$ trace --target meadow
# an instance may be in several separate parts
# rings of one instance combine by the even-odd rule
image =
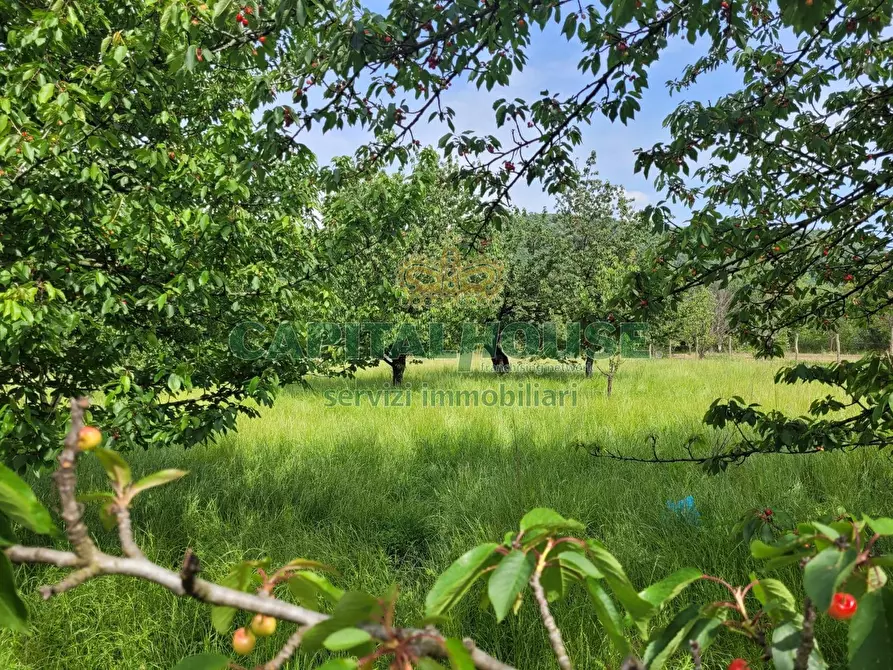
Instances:
[[[588,535],[603,540],[625,566],[639,588],[689,565],[741,584],[759,567],[732,526],[747,509],[769,506],[803,521],[841,510],[888,516],[893,509],[892,464],[884,454],[869,453],[755,457],[719,476],[708,476],[695,466],[637,464],[592,457],[578,442],[596,443],[627,454],[648,455],[653,434],[664,454],[679,453],[689,436],[698,432],[717,440],[700,421],[712,399],[734,395],[792,412],[803,412],[824,389],[806,386],[780,387],[771,382],[779,362],[716,358],[626,361],[618,373],[612,398],[605,398],[603,378],[584,379],[581,373],[514,374],[504,379],[485,371],[457,374],[445,363],[409,366],[406,379],[415,388],[480,390],[531,381],[543,389],[575,389],[577,404],[560,407],[423,407],[414,400],[412,407],[331,406],[332,391],[382,389],[389,377],[386,366],[362,373],[357,379],[311,379],[308,388],[291,387],[258,419],[241,421],[238,433],[188,451],[168,450],[128,454],[135,476],[170,467],[190,470],[188,478],[141,495],[133,514],[138,541],[151,559],[177,569],[188,546],[202,558],[205,578],[218,579],[239,559],[270,556],[276,564],[301,556],[329,563],[340,571],[334,582],[343,588],[382,592],[394,582],[400,586],[398,617],[403,624],[418,624],[426,591],[451,561],[478,542],[501,539],[531,507],[546,506],[586,523]],[[28,636],[0,632],[0,668],[15,670],[171,669],[182,656],[206,650],[229,651],[229,640],[213,632],[206,605],[172,596],[158,587],[119,577],[98,579],[48,602],[39,601],[37,586],[61,578],[58,569],[24,566],[17,569],[34,625]],[[468,595],[446,630],[475,638],[483,649],[520,668],[555,668],[538,614],[529,602],[498,627],[478,605],[479,587]],[[618,667],[582,590],[553,608],[578,668]],[[845,665],[845,627],[820,616],[818,633],[831,668]],[[722,668],[736,655],[757,661],[760,651],[728,635],[706,655],[704,668]],[[692,495],[700,515],[699,524],[672,514],[665,503]],[[291,630],[283,624],[272,642],[263,643],[244,665],[250,667],[272,656]],[[88,458],[81,470],[81,491],[103,489],[105,476]],[[95,509],[86,517],[101,546],[113,550],[117,538],[101,529]],[[54,505],[47,477],[34,482],[43,501]],[[320,660],[298,655],[286,668],[314,668]],[[702,583],[693,590],[723,596],[717,585]],[[690,658],[678,656],[671,667],[691,668]]]

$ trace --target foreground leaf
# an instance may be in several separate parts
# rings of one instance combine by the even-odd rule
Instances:
[[[215,653],[204,653],[182,659],[172,670],[226,670],[229,666],[229,659],[225,656]]]
[[[331,634],[324,640],[323,645],[331,651],[345,651],[366,643],[372,640],[371,635],[364,630],[352,627],[348,627],[337,631]]]
[[[21,632],[26,631],[28,627],[27,622],[27,610],[16,591],[11,562],[5,554],[0,551],[0,626]]]
[[[643,661],[650,670],[660,670],[673,653],[677,650],[682,642],[688,640],[689,632],[700,617],[700,609],[698,605],[692,605],[679,613],[665,629],[652,638],[646,650]]]
[[[855,549],[849,549],[843,552],[833,546],[820,552],[808,562],[804,570],[804,588],[807,594],[813,601],[818,611],[823,612],[827,611],[831,604],[834,593],[853,571],[856,563],[857,553]]]
[[[166,469],[154,473],[143,478],[134,483],[131,490],[135,493],[143,491],[150,488],[160,486],[183,477],[189,473],[187,471],[175,469]]]
[[[12,521],[20,524],[39,534],[55,534],[56,530],[48,511],[37,499],[30,486],[10,469],[0,463],[0,511]]]
[[[497,618],[497,622],[501,622],[511,609],[517,598],[527,585],[534,568],[533,558],[524,552],[516,549],[512,551],[500,561],[490,578],[488,584],[488,594]]]
[[[853,670],[860,670],[869,668],[873,670],[893,670],[893,588],[889,587],[880,590],[869,592],[859,599],[856,613],[850,622],[848,647],[849,667]]]
[[[450,661],[451,670],[475,670],[474,663],[468,650],[465,646],[462,641],[454,638],[449,638],[445,643],[447,655]]]
[[[130,467],[119,453],[102,447],[97,447],[94,452],[111,480],[123,487],[130,483],[132,478]]]
[[[699,570],[692,568],[683,568],[660,581],[648,587],[639,593],[640,597],[657,608],[662,607],[682,592],[687,586],[701,578],[703,573]]]
[[[458,559],[439,577],[426,597],[425,608],[425,616],[437,616],[445,613],[464,595],[486,567],[492,564],[497,555],[495,551],[499,545],[495,543],[489,543],[478,546],[467,552]]]
[[[797,652],[800,646],[802,638],[802,622],[787,622],[777,627],[773,632],[771,649],[773,662],[777,670],[794,670]],[[807,670],[823,670],[827,667],[821,655],[818,645],[815,641],[808,662]]]
[[[585,580],[586,587],[590,594],[598,619],[615,649],[622,658],[626,658],[631,652],[630,644],[623,632],[623,619],[617,610],[613,601],[596,578],[589,578]]]

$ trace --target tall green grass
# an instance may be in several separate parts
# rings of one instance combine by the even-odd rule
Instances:
[[[426,590],[451,561],[476,543],[500,538],[533,506],[550,506],[585,523],[589,534],[604,541],[624,564],[640,588],[683,566],[692,566],[743,584],[758,566],[731,527],[747,508],[772,506],[804,520],[841,509],[888,516],[893,510],[890,461],[876,453],[757,457],[715,478],[690,465],[643,465],[596,458],[574,445],[581,440],[630,454],[649,454],[652,434],[665,454],[678,453],[692,432],[707,432],[700,420],[713,398],[737,394],[771,407],[802,413],[822,388],[774,386],[771,380],[778,363],[718,359],[626,361],[618,374],[612,399],[604,398],[604,380],[560,373],[520,378],[545,388],[567,389],[576,384],[576,407],[446,408],[414,407],[327,407],[326,391],[354,388],[376,390],[386,384],[388,370],[380,367],[353,380],[316,379],[307,389],[291,388],[260,419],[241,422],[238,434],[188,451],[158,451],[128,455],[137,476],[168,466],[191,470],[187,479],[141,495],[133,515],[138,540],[152,559],[176,570],[188,546],[202,558],[205,578],[220,579],[234,561],[269,556],[277,563],[301,556],[328,562],[341,571],[336,583],[344,588],[383,592],[394,581],[400,586],[399,619],[404,624],[418,623]],[[228,651],[228,641],[212,631],[207,607],[127,578],[103,577],[47,602],[38,601],[37,586],[61,578],[61,570],[22,566],[17,573],[35,625],[29,635],[0,634],[0,668],[42,670],[168,669],[185,655],[211,649]],[[555,668],[535,608],[527,602],[518,615],[497,626],[492,613],[478,609],[475,590],[457,612],[448,632],[474,637],[484,649],[522,668]],[[578,668],[614,668],[618,665],[581,591],[553,608]],[[406,379],[413,387],[481,389],[517,384],[519,375],[499,379],[489,372],[456,373],[448,364],[410,365]],[[818,634],[833,668],[844,664],[845,629],[822,616]],[[734,655],[757,660],[760,652],[735,637],[711,648],[704,667],[723,668]],[[696,526],[667,512],[666,502],[691,494],[702,521]],[[104,473],[88,458],[81,472],[81,491],[103,488]],[[290,626],[282,625],[272,643],[263,644],[245,666],[263,662],[287,636]],[[87,516],[100,544],[111,551],[117,544],[114,534],[103,532],[93,509]],[[722,598],[717,586],[704,583],[693,588],[698,596]],[[320,660],[298,656],[288,668],[312,668]],[[35,483],[44,501],[54,504],[47,479]],[[673,667],[692,667],[681,655]]]

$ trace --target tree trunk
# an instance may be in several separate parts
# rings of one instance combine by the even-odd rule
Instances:
[[[695,341],[695,350],[697,354],[699,359],[703,359],[704,357],[704,353],[700,345],[700,340],[699,336],[696,336]]]
[[[840,338],[839,333],[835,332],[834,336],[836,356],[836,361],[838,365],[841,361],[841,353]]]
[[[653,347],[651,342],[649,342],[649,359],[653,358]]]
[[[727,351],[730,358],[733,354],[732,336],[730,334],[728,337],[728,344]]]
[[[609,398],[611,397],[613,385],[614,371],[612,368],[607,376],[606,396]]]
[[[402,354],[391,361],[392,373],[392,386],[398,386],[402,385],[407,362],[407,358],[406,354]]]
[[[794,348],[795,362],[799,361],[799,332],[795,332],[794,337]]]
[[[673,347],[672,342],[668,342],[668,358],[672,358],[673,356]]]
[[[585,378],[591,378],[593,373],[593,360],[591,357],[587,357],[585,363]]]
[[[491,357],[494,372],[498,374],[504,374],[510,372],[510,362],[508,357],[498,343],[494,352]]]

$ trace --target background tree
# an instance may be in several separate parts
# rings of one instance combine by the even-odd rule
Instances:
[[[312,277],[317,260],[306,231],[307,212],[316,202],[313,155],[256,130],[251,113],[272,96],[253,76],[277,57],[270,42],[259,44],[260,29],[252,26],[233,35],[229,16],[202,6],[187,10],[186,4],[103,1],[32,6],[6,2],[0,5],[0,267],[0,456],[20,468],[49,459],[66,416],[58,411],[61,398],[88,392],[103,399],[91,411],[118,448],[176,443],[189,445],[233,428],[238,413],[255,414],[254,403],[269,404],[278,385],[297,379],[307,370],[305,364],[233,359],[228,348],[229,331],[240,322],[276,323],[317,299]],[[281,49],[297,48],[304,40],[297,30],[281,37]]]

